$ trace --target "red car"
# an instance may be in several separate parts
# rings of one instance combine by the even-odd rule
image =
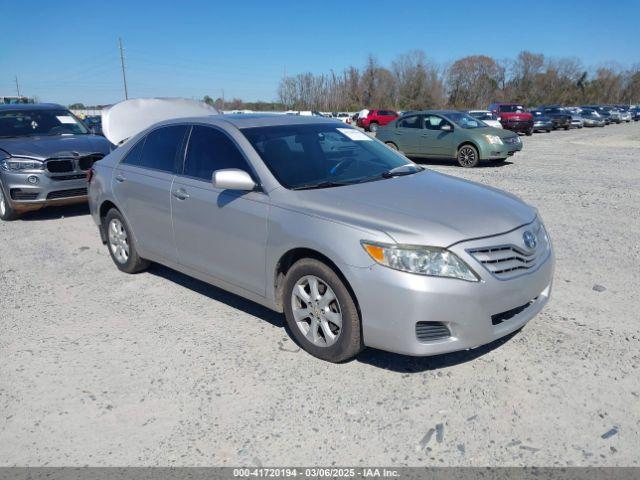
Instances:
[[[376,132],[379,126],[384,126],[397,119],[399,115],[395,111],[374,109],[375,110],[370,110],[366,117],[358,117],[357,122],[357,126],[363,128],[367,131]]]
[[[499,117],[498,119],[504,128],[516,132],[522,132],[529,136],[533,134],[533,117],[522,105],[514,103],[492,103],[488,108],[491,112]]]

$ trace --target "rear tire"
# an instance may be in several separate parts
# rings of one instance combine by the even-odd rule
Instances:
[[[533,128],[532,128],[530,129],[529,129],[525,132],[526,136],[531,136],[533,133]]]
[[[111,258],[119,270],[131,274],[140,272],[148,268],[150,262],[141,258],[138,254],[131,231],[121,213],[113,207],[107,214],[104,221],[104,228],[107,238],[107,245]]]
[[[385,144],[392,149],[396,151],[399,151],[399,149],[397,145],[395,143],[391,142],[386,142]]]
[[[459,147],[457,154],[457,161],[460,166],[466,168],[471,168],[476,167],[479,163],[479,157],[477,149],[471,145],[466,144]]]
[[[284,281],[283,300],[285,317],[291,333],[300,346],[311,355],[326,361],[337,363],[353,358],[363,349],[360,318],[354,298],[336,272],[326,264],[316,259],[306,258],[298,261],[290,268]]]
[[[571,128],[569,124],[568,126],[566,126],[565,125],[564,130],[567,131]]]
[[[4,221],[12,221],[17,219],[21,216],[13,209],[9,197],[5,195],[4,187],[0,182],[0,219]]]

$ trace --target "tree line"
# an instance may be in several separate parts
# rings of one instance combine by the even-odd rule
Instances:
[[[640,64],[627,70],[613,64],[588,70],[578,58],[547,58],[543,54],[522,51],[513,59],[498,60],[484,55],[467,56],[447,65],[440,65],[430,60],[422,50],[416,50],[398,56],[389,66],[382,66],[373,55],[369,55],[363,68],[350,66],[339,73],[333,71],[321,74],[305,73],[284,77],[278,88],[278,100],[287,110],[354,111],[366,107],[400,109],[454,108],[459,109],[483,108],[495,101],[514,101],[529,106],[544,104],[560,104],[564,105],[634,103],[640,102]]]

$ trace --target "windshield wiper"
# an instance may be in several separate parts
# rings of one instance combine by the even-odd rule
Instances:
[[[425,168],[414,164],[406,164],[400,166],[381,173],[379,177],[386,178],[391,178],[400,176],[409,175],[425,170]]]
[[[311,184],[305,184],[297,186],[292,188],[292,190],[304,190],[319,189],[335,187],[342,186],[350,185],[355,182],[343,182],[323,181],[323,182]]]

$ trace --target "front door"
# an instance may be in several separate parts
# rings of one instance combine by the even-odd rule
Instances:
[[[216,189],[212,185],[212,172],[227,168],[237,168],[248,172],[257,180],[251,168],[232,139],[220,129],[208,126],[194,125],[189,138],[183,172],[174,179],[171,197],[174,233],[177,247],[179,264],[245,289],[264,296],[266,291],[265,256],[267,233],[267,219],[269,208],[268,196],[261,192],[242,192]]]
[[[430,157],[447,158],[453,156],[453,125],[445,119],[436,115],[425,115],[424,120],[424,127],[421,132],[420,139],[420,150]],[[443,125],[448,125],[452,127],[451,131],[442,130]]]

